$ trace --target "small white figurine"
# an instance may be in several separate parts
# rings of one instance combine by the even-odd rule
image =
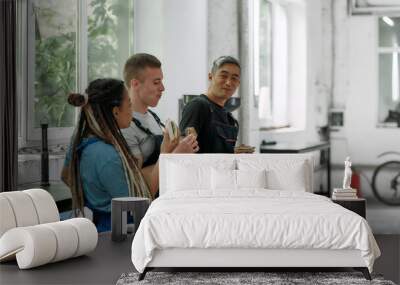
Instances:
[[[350,157],[346,157],[345,165],[344,174],[343,185],[343,189],[351,189],[351,179],[352,175],[351,164]]]

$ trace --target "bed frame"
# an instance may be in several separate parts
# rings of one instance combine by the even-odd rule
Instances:
[[[238,271],[244,271],[251,268],[327,268],[349,267],[362,272],[367,281],[372,279],[359,250],[337,250],[315,249],[239,249],[235,248],[223,249],[216,249],[170,248],[172,249],[156,250],[154,253],[153,259],[139,276],[139,280],[143,280],[147,272],[156,268],[234,268]]]

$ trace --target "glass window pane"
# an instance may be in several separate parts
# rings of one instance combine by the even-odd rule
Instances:
[[[272,113],[274,125],[279,126],[284,126],[288,125],[288,100],[289,78],[288,79],[289,71],[289,60],[288,56],[289,52],[289,26],[287,10],[285,6],[279,4],[273,5],[273,73],[272,84],[273,88],[272,93]]]
[[[123,65],[131,53],[133,42],[133,1],[119,0],[90,0],[88,3],[88,78],[89,82],[100,77],[107,77],[122,78]]]
[[[47,121],[50,127],[68,127],[73,126],[74,122],[75,109],[67,103],[66,95],[73,90],[76,90],[76,56],[77,4],[77,0],[66,0],[62,1],[54,0],[36,0],[32,2],[33,6],[33,17],[35,25],[35,47],[34,90],[35,97],[34,102],[34,126],[39,127],[41,122]]]
[[[379,46],[382,47],[398,47],[400,43],[400,17],[388,17],[387,16],[379,18]]]
[[[379,54],[379,110],[378,114],[380,123],[385,122],[392,122],[394,125],[399,120],[400,116],[400,103],[399,80],[400,80],[399,73],[400,64],[399,63],[399,58],[400,54],[396,52],[392,53],[384,54]]]

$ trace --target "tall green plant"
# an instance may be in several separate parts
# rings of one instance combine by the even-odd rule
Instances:
[[[39,21],[38,17],[42,15],[46,16],[46,23],[55,25],[56,13],[53,9],[45,8],[41,12],[37,6],[34,10],[36,26],[35,37],[35,79],[34,83],[35,97],[35,127],[39,127],[40,123],[44,121],[48,122],[50,127],[67,127],[73,125],[73,108],[69,106],[66,100],[66,94],[75,89],[76,84],[75,43],[76,32],[66,32],[55,35],[47,36],[42,35],[38,25]]]
[[[128,41],[124,40],[130,36],[128,35],[121,35],[120,31],[125,28],[124,20],[129,19],[130,1],[114,0],[91,0],[90,5],[93,12],[91,16],[88,19],[88,57],[89,59],[88,74],[89,81],[99,77],[120,77],[121,68],[118,64],[120,61],[118,56],[122,53]]]
[[[76,89],[76,31],[70,32],[59,30],[58,35],[43,36],[40,31],[39,22],[39,17],[44,17],[46,25],[56,29],[58,13],[55,9],[34,7],[34,12],[36,25],[35,40],[35,80],[34,84],[35,94],[35,127],[39,126],[41,121],[47,120],[50,127],[65,127],[72,126],[74,122],[74,109],[66,102],[66,94]],[[130,10],[130,1],[122,0],[92,0],[89,7],[92,13],[88,20],[88,79],[92,80],[99,77],[119,77],[122,67],[118,65],[120,53],[126,48],[123,46],[126,42],[120,32],[126,30],[126,19]]]

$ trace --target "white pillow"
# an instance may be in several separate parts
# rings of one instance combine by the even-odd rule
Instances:
[[[187,190],[201,192],[208,191],[212,191],[211,186],[211,168],[213,167],[217,169],[235,169],[236,163],[235,157],[233,155],[225,154],[160,154],[160,195],[170,192]]]
[[[214,190],[222,189],[229,190],[236,190],[237,187],[236,170],[222,169],[220,169],[212,168],[211,173],[211,178],[212,184],[211,188]]]
[[[260,170],[236,170],[237,182],[237,187],[240,188],[267,188],[267,171],[264,169]]]
[[[211,185],[210,172],[210,167],[188,166],[174,163],[170,163],[168,171],[167,187],[172,191],[181,191],[197,189],[210,189]]]
[[[313,188],[308,178],[311,170],[310,165],[308,160],[300,159],[272,159],[267,157],[265,158],[261,158],[249,160],[250,159],[238,159],[238,166],[239,170],[256,171],[260,169],[266,169],[266,177],[267,187],[265,188],[275,190],[308,191]]]
[[[267,184],[266,173],[266,169],[253,171],[251,170],[234,170],[218,169],[212,168],[211,175],[212,186],[211,186],[213,190],[223,189],[236,190],[243,188],[266,188]]]
[[[164,167],[167,171],[166,184],[167,191],[203,190],[212,190],[211,179],[211,172],[212,168],[218,169],[231,170],[235,168],[235,161],[232,159],[218,159],[210,160],[205,157],[198,155],[192,159],[185,157],[181,159],[176,159],[176,161],[168,161]]]
[[[306,191],[305,186],[307,184],[305,178],[302,167],[295,170],[291,170],[290,176],[285,173],[281,171],[273,170],[268,171],[267,174],[268,188],[274,190],[283,190],[302,191]]]

